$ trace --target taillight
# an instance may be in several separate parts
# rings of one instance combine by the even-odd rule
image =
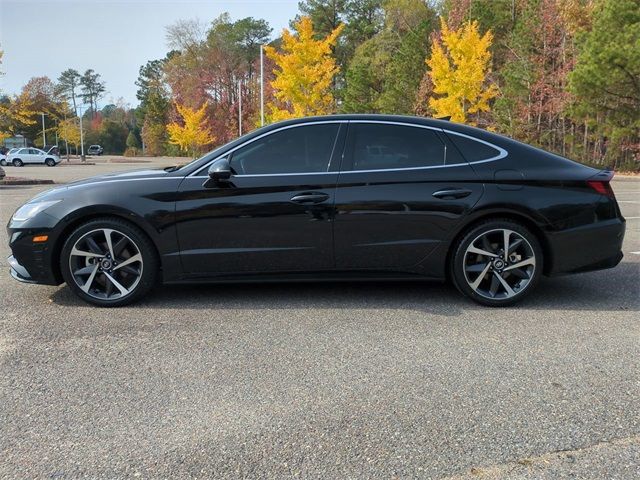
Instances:
[[[601,181],[591,180],[586,182],[590,187],[598,193],[612,198],[614,197],[614,193],[612,187],[608,181]]]

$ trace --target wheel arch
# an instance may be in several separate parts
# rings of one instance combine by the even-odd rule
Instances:
[[[161,269],[162,269],[161,256],[159,252],[157,243],[154,238],[154,231],[151,225],[142,218],[135,214],[127,210],[110,207],[106,208],[98,208],[96,211],[96,206],[92,206],[74,213],[57,236],[55,243],[52,247],[51,260],[51,268],[56,280],[60,283],[64,282],[60,268],[60,256],[65,242],[69,235],[78,227],[83,224],[93,220],[113,218],[124,221],[142,230],[154,247]]]
[[[479,224],[493,219],[498,220],[502,219],[516,222],[521,224],[531,231],[538,241],[541,247],[543,255],[543,272],[546,276],[551,269],[553,262],[553,255],[550,244],[544,230],[544,224],[540,219],[536,220],[534,215],[518,210],[502,207],[496,207],[480,211],[463,222],[458,228],[452,237],[445,261],[447,279],[450,279],[451,271],[451,259],[455,252],[453,247],[458,243],[465,234]]]

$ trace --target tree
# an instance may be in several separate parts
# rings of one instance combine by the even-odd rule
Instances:
[[[101,76],[92,69],[87,69],[80,79],[80,82],[82,94],[81,95],[85,103],[89,103],[93,118],[95,117],[97,110],[97,102],[103,95],[106,91],[105,83],[100,80]]]
[[[175,106],[182,119],[182,125],[175,122],[166,126],[170,137],[170,143],[177,145],[184,151],[194,156],[204,147],[214,142],[215,138],[207,126],[205,117],[207,104],[203,104],[200,108],[196,110],[176,103]]]
[[[608,139],[610,152],[607,157],[617,161],[616,152],[620,153],[620,149],[611,150],[612,146],[620,145],[627,158],[635,156],[636,160],[640,159],[640,10],[638,0],[600,0],[596,5],[592,30],[584,36],[575,69],[570,75],[570,88],[577,98],[574,114],[578,119],[593,118],[598,119],[593,126],[600,135]]]
[[[127,150],[125,151],[125,155],[131,154],[135,156],[138,152],[141,146],[137,136],[133,130],[130,130],[126,139]]]
[[[488,75],[491,70],[491,54],[489,50],[493,36],[489,30],[481,37],[476,20],[467,22],[457,30],[450,30],[445,21],[441,17],[441,41],[434,41],[431,57],[426,60],[435,95],[428,99],[430,107],[438,117],[450,116],[453,122],[467,122],[470,114],[490,111],[489,101],[498,94],[497,85],[488,81]]]
[[[68,145],[71,144],[75,146],[79,145],[81,139],[79,125],[78,121],[75,117],[62,120],[58,123],[57,130],[59,137],[65,142],[66,146],[66,150],[67,160],[69,160],[69,149]]]
[[[362,112],[408,114],[414,113],[416,94],[418,87],[426,69],[424,62],[430,44],[429,37],[435,26],[436,12],[421,0],[387,0],[384,4],[384,29],[357,48],[347,71],[347,79],[344,100],[341,110],[347,113],[357,113]]]
[[[331,49],[343,28],[341,24],[326,37],[320,40],[315,40],[312,22],[309,17],[302,17],[296,25],[296,33],[292,34],[288,29],[284,29],[282,35],[282,54],[270,46],[265,47],[266,55],[276,63],[275,78],[271,83],[276,101],[269,104],[270,120],[275,121],[303,116],[327,114],[335,110],[334,98],[331,91],[332,80],[339,70],[331,53]]]
[[[77,115],[76,92],[80,85],[81,74],[74,69],[70,68],[62,72],[58,79],[57,91],[68,99],[70,98],[72,102],[74,114]]]

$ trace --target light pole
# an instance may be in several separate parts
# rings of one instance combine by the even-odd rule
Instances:
[[[238,111],[239,119],[239,136],[242,136],[242,95],[241,84],[241,80],[238,80],[238,105],[239,113]]]
[[[264,126],[264,58],[263,51],[264,45],[261,44],[260,47],[260,110],[261,126]]]
[[[80,110],[80,114],[79,118],[80,124],[80,132],[81,152],[81,161],[83,162],[85,161],[84,148],[83,126],[83,122],[82,117],[83,119],[82,111],[82,107],[78,107]]]
[[[43,145],[43,149],[45,148],[46,144],[45,122],[45,113],[43,112],[41,113],[42,119],[42,127]]]

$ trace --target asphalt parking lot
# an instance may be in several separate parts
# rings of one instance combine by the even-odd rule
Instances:
[[[10,279],[6,258],[8,253],[6,230],[0,232],[0,476],[4,478],[238,478],[552,478],[640,478],[640,179],[615,179],[614,189],[628,223],[623,262],[614,270],[544,280],[527,301],[512,309],[486,309],[462,299],[450,286],[425,283],[361,283],[161,287],[140,304],[115,310],[88,307],[63,287],[27,286]],[[7,175],[44,176],[62,182],[100,173],[146,165],[6,168]],[[16,207],[48,186],[0,188],[0,219],[5,225]]]

